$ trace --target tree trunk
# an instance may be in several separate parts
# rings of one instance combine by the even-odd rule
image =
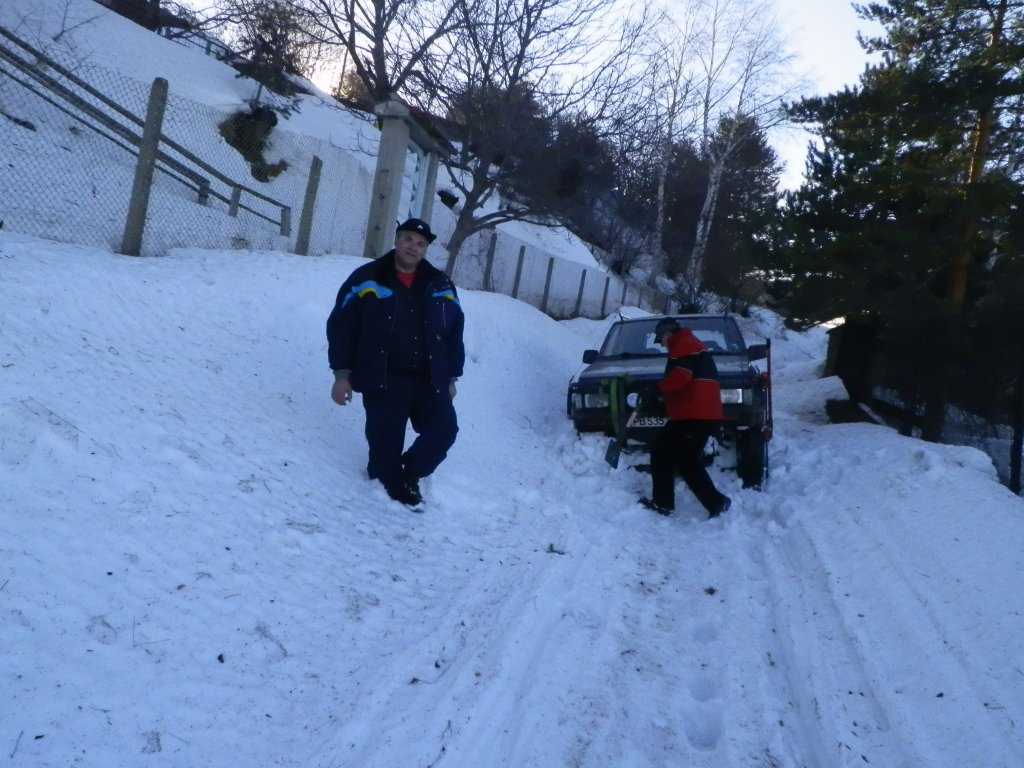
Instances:
[[[705,198],[697,224],[695,241],[687,271],[689,285],[689,289],[692,295],[688,298],[690,303],[695,303],[703,288],[704,263],[722,179],[725,170],[726,154],[712,160]]]
[[[663,152],[658,170],[656,219],[653,236],[653,248],[656,257],[661,259],[664,247],[665,194],[666,181],[669,161],[667,155]]]
[[[1021,467],[1024,450],[1024,343],[1022,343],[1020,351],[1020,359],[1019,368],[1014,395],[1014,403],[1012,423],[1012,436],[1009,460],[1010,468],[1009,488],[1016,494],[1020,494],[1022,487]]]
[[[464,206],[459,212],[455,229],[447,244],[447,248],[449,255],[445,270],[446,274],[450,277],[454,274],[455,263],[460,250],[465,240],[475,232],[475,222],[472,210]]]
[[[968,273],[972,258],[972,244],[978,225],[978,218],[975,201],[977,185],[983,174],[995,112],[995,96],[991,95],[985,107],[981,109],[973,133],[968,176],[964,192],[966,207],[959,243],[952,258],[947,293],[947,298],[956,312],[962,311],[966,290]],[[1000,0],[996,9],[987,53],[991,56],[1002,43],[1008,0]]]

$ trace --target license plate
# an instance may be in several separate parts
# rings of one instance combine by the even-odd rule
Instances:
[[[642,428],[661,427],[665,425],[668,421],[667,417],[655,416],[637,416],[632,422],[632,426],[636,428]]]

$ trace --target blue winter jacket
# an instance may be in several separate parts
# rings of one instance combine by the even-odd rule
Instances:
[[[339,290],[334,308],[327,321],[328,357],[331,370],[348,370],[353,389],[360,392],[385,389],[389,375],[388,356],[392,346],[392,334],[396,332],[395,295],[399,282],[394,264],[394,250],[354,270]],[[425,281],[422,318],[429,377],[436,392],[446,392],[452,379],[462,376],[465,356],[463,340],[464,317],[454,284],[445,273],[424,260],[417,266],[416,281]]]

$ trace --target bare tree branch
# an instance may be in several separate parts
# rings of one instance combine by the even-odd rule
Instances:
[[[324,44],[343,48],[349,65],[353,68],[374,100],[379,102],[401,94],[411,79],[418,77],[418,69],[440,41],[457,29],[463,22],[463,0],[443,0],[436,2],[421,0],[299,0],[310,14],[311,26],[317,29]]]
[[[572,123],[599,134],[640,119],[643,107],[638,98],[642,71],[639,65],[652,17],[646,6],[636,6],[624,18],[617,0],[488,0],[464,7],[465,23],[444,43],[443,66],[430,72],[436,85],[431,104],[462,124],[463,134],[456,163],[449,169],[451,185],[462,194],[457,225],[448,247],[453,259],[467,236],[504,221],[523,220],[546,225],[557,224],[542,201],[521,199],[511,193],[505,173],[515,167],[515,156],[529,151],[538,118],[545,120],[550,133],[560,124]],[[503,198],[498,212],[484,210],[499,194]]]

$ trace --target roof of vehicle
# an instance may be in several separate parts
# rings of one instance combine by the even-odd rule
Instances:
[[[732,315],[727,313],[689,313],[687,314],[674,314],[650,315],[639,317],[621,317],[614,322],[656,322],[664,318],[673,318],[681,321],[689,319],[727,319],[735,321]]]

